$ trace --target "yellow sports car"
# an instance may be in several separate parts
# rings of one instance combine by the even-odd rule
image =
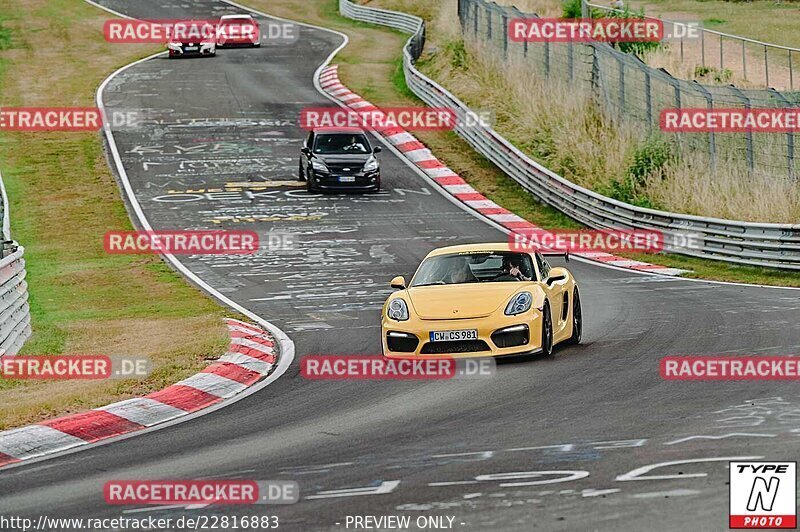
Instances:
[[[391,281],[391,287],[399,290],[389,296],[383,307],[381,327],[383,354],[391,358],[408,358],[443,355],[457,358],[533,354],[552,355],[554,346],[561,342],[579,343],[582,335],[582,314],[578,286],[572,274],[566,268],[550,266],[544,256],[550,253],[515,251],[508,243],[463,245],[440,248],[427,255],[408,285],[400,275]]]

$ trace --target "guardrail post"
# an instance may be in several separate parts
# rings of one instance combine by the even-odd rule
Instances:
[[[792,54],[792,50],[788,50],[788,63],[789,67],[790,83],[790,90],[793,90],[793,73]]]
[[[797,179],[794,168],[794,135],[791,129],[787,133],[787,161],[788,175],[790,179],[795,180]],[[772,88],[767,89],[777,98],[783,102],[789,108],[793,107],[792,103],[780,92]]]
[[[720,34],[719,38],[720,46],[720,75],[722,75],[722,72],[724,68],[723,51],[723,38]]]
[[[764,47],[765,68],[765,72],[766,86],[768,87],[770,86],[769,81],[768,57],[768,48],[765,44]]]
[[[749,174],[752,175],[754,168],[753,134],[749,129],[745,132],[746,150],[746,156]],[[739,89],[735,85],[731,84],[730,87],[731,91],[735,93],[738,97],[742,99],[744,103],[744,108],[749,111],[751,108],[751,103],[749,98]]]
[[[711,159],[711,167],[712,171],[716,171],[716,150],[715,135],[713,131],[709,131],[708,139],[709,151]],[[692,82],[696,89],[703,94],[707,101],[708,109],[713,109],[713,98],[709,91],[695,80]]]

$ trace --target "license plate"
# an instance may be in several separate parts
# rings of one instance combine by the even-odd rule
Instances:
[[[477,329],[470,329],[468,330],[435,331],[430,332],[430,342],[448,341],[471,340],[478,340],[478,333]]]
[[[355,182],[356,179],[355,176],[339,176],[338,180],[340,181],[338,182]]]
[[[199,50],[199,47],[195,46],[188,46],[184,49],[187,51],[195,51]]]

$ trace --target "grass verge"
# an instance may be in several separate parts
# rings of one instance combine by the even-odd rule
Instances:
[[[0,380],[0,430],[90,408],[156,390],[192,374],[226,351],[228,336],[221,318],[229,313],[187,283],[157,257],[106,255],[101,241],[106,231],[132,229],[97,133],[1,133],[0,138],[0,165],[9,196],[13,237],[25,247],[34,335],[25,346],[23,354],[62,354],[83,353],[150,357],[156,369],[145,380],[40,382]],[[0,0],[0,95],[3,106],[93,106],[97,86],[114,69],[158,50],[151,45],[114,45],[103,41],[103,23],[110,15],[83,2],[72,0]],[[56,38],[60,46],[42,45],[43,40]]]
[[[407,36],[392,30],[351,21],[338,15],[337,0],[315,0],[311,2],[296,0],[249,0],[248,5],[275,15],[319,25],[347,33],[351,40],[335,59],[340,65],[340,79],[352,90],[378,105],[416,105],[420,103],[406,87],[399,58]],[[452,132],[415,132],[416,136],[433,150],[437,157],[483,194],[497,203],[538,225],[549,228],[578,228],[579,224],[555,210],[538,202],[535,198]],[[687,276],[717,280],[784,286],[800,286],[800,274],[764,268],[734,266],[715,261],[665,254],[639,256],[633,257],[666,266],[692,270]],[[416,0],[381,0],[370,5],[409,12],[425,17],[429,24],[427,54],[448,54],[447,40],[436,34],[438,28],[458,23],[454,13],[449,17],[438,10],[438,4]],[[458,94],[478,81],[463,79],[464,83],[457,85],[443,84]]]

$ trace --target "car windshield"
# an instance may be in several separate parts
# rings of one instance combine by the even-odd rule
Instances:
[[[317,134],[314,146],[314,153],[323,154],[365,154],[370,152],[369,144],[364,134],[360,133],[337,133],[333,134]]]
[[[469,252],[434,256],[423,261],[412,281],[410,286],[417,286],[440,285],[485,282],[513,282],[528,281],[534,278],[532,262],[530,256],[525,253],[503,252]]]

